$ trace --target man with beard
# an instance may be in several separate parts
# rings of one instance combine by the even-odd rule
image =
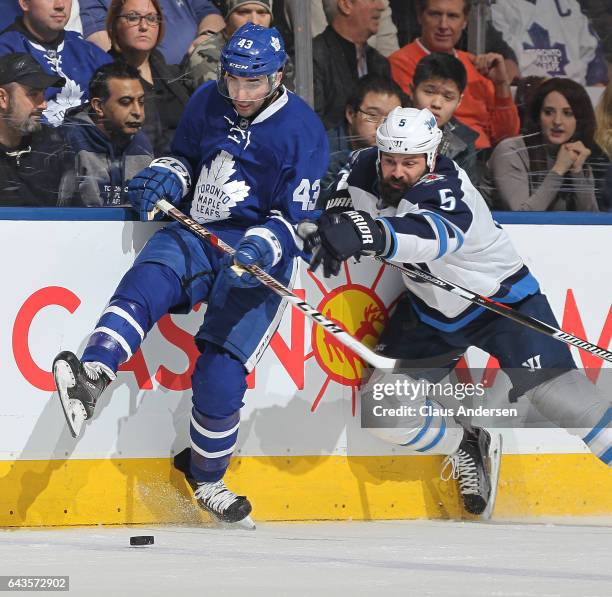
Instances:
[[[83,204],[89,206],[109,206],[128,205],[127,186],[130,180],[151,162],[153,155],[152,145],[141,129],[145,119],[144,100],[144,90],[136,68],[123,61],[102,66],[94,74],[89,86],[90,103],[67,113],[64,125],[66,135],[76,155],[75,166],[77,191]]]
[[[322,263],[325,277],[340,274],[342,262],[352,257],[379,256],[395,264],[410,263],[522,313],[558,328],[555,316],[538,283],[513,246],[507,233],[495,223],[483,198],[457,163],[437,153],[443,135],[429,109],[395,108],[377,131],[377,148],[362,149],[353,160],[352,167],[339,181],[337,195],[328,201],[328,209],[318,222],[318,230],[306,239],[305,248],[314,251],[311,270]],[[524,395],[542,415],[571,434],[580,435],[584,443],[604,464],[612,465],[612,409],[608,398],[577,370],[568,346],[434,285],[403,276],[407,289],[382,333],[377,348],[384,356],[398,359],[400,365],[394,373],[405,376],[414,387],[423,379],[435,386],[451,372],[471,345],[495,356],[513,385],[509,398],[512,402]],[[402,428],[379,428],[369,430],[386,441],[404,446],[421,454],[446,454],[451,473],[443,477],[457,479],[466,511],[476,515],[490,512],[495,494],[495,471],[501,445],[499,433],[469,426],[445,413],[429,390],[424,390],[410,402],[416,413],[402,421]],[[375,370],[369,383],[371,388],[385,378],[385,371]]]
[[[48,75],[31,55],[23,53],[14,53],[0,57],[0,206],[53,206],[70,205],[73,194],[73,183],[72,169],[74,157],[62,133],[40,123],[42,115],[47,106],[45,90],[50,87],[62,87],[66,81],[58,75]]]

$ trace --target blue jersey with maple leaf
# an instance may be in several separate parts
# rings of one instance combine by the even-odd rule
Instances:
[[[236,230],[263,225],[276,235],[285,251],[295,255],[301,248],[301,241],[295,232],[295,225],[305,218],[317,218],[319,213],[315,208],[320,188],[320,179],[326,170],[328,159],[328,143],[323,125],[311,108],[299,97],[283,88],[279,97],[251,121],[239,116],[230,102],[219,94],[215,81],[198,88],[188,104],[173,139],[171,154],[182,161],[193,174],[190,201],[190,216],[230,243]]]
[[[11,53],[23,52],[32,55],[47,73],[60,76],[66,79],[64,88],[48,88],[45,92],[47,107],[43,114],[45,121],[53,127],[62,124],[65,112],[71,108],[79,106],[88,101],[88,86],[94,71],[104,64],[112,62],[112,58],[97,46],[83,39],[80,34],[73,31],[64,31],[54,44],[43,44],[35,41],[23,25],[19,18],[15,23],[0,34],[0,56]]]

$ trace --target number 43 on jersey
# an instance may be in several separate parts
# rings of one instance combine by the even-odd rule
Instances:
[[[315,209],[320,192],[320,180],[316,180],[311,184],[309,180],[304,178],[296,188],[293,194],[293,200],[302,204],[302,210],[309,211]]]

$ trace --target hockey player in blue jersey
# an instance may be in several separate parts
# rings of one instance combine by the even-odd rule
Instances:
[[[157,201],[164,198],[175,204],[187,199],[190,216],[236,248],[235,265],[257,265],[287,285],[292,285],[302,244],[294,228],[302,218],[319,214],[313,210],[328,160],[326,134],[317,116],[300,98],[286,90],[282,83],[283,69],[287,58],[279,31],[249,23],[236,31],[223,50],[218,80],[201,86],[191,98],[175,135],[170,156],[156,159],[129,183],[129,198],[143,220],[149,219]],[[53,369],[59,396],[73,435],[77,437],[84,420],[92,417],[98,397],[114,377],[119,366],[134,353],[156,321],[166,313],[188,312],[200,301],[208,303],[203,324],[195,338],[201,353],[192,376],[193,405],[190,429],[191,450],[175,464],[185,472],[202,507],[222,521],[233,523],[247,518],[252,508],[245,496],[237,496],[224,485],[223,478],[237,441],[246,374],[254,368],[280,321],[285,303],[250,275],[236,273],[228,257],[174,221],[151,238],[120,283],[91,336],[80,360],[68,351],[56,356]]]
[[[518,255],[505,231],[495,223],[484,201],[463,170],[451,160],[436,154],[442,135],[428,109],[396,108],[377,130],[377,148],[366,149],[356,154],[329,199],[317,231],[306,241],[314,251],[312,269],[322,263],[325,276],[337,275],[342,261],[359,255],[376,255],[397,263],[414,263],[438,276],[508,305],[518,311],[558,327],[546,297],[540,291],[538,283]],[[434,384],[451,371],[469,346],[476,346],[496,357],[513,384],[512,399],[525,395],[548,420],[581,436],[586,445],[606,464],[612,464],[612,409],[609,401],[577,370],[567,345],[471,303],[436,286],[404,277],[407,290],[379,339],[378,350],[386,356],[399,359],[401,368],[419,371]],[[410,447],[420,453],[441,453],[449,455],[446,462],[457,479],[466,510],[477,515],[483,512],[491,495],[488,460],[496,434],[482,429],[466,429],[451,417],[434,414],[430,416],[415,416],[403,429],[377,429],[371,431],[390,442]],[[435,403],[430,396],[420,396],[422,403]],[[376,371],[369,385],[384,375]],[[430,379],[434,367],[437,379]]]

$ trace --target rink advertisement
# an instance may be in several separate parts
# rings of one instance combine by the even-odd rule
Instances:
[[[0,525],[38,525],[184,521],[199,519],[184,480],[170,467],[170,458],[189,444],[190,376],[198,354],[192,338],[206,311],[202,305],[188,315],[164,317],[153,329],[138,352],[122,368],[114,385],[101,399],[95,416],[77,441],[67,431],[50,372],[54,355],[65,348],[80,354],[88,335],[119,280],[157,225],[118,221],[0,221],[4,287],[2,295],[2,415],[0,419]],[[440,480],[441,456],[412,456],[402,447],[393,448],[361,429],[359,391],[363,362],[295,309],[287,308],[280,329],[249,379],[237,450],[227,479],[235,491],[249,494],[258,519],[344,519],[460,516],[459,498],[453,483]],[[511,427],[504,431],[504,454],[496,516],[567,514],[612,514],[612,474],[577,439],[560,429]],[[612,247],[610,226],[544,226],[508,225],[509,234],[546,293],[563,329],[608,349],[612,333],[610,258]],[[380,263],[349,263],[334,283],[302,268],[296,292],[366,345],[373,348],[403,287],[399,274]],[[476,370],[481,378],[465,380],[477,386],[502,376],[494,359],[472,349],[461,364],[466,376]],[[572,347],[573,356],[594,383],[603,382],[602,369],[611,367],[599,358]],[[513,408],[506,399],[509,387],[494,407]]]

